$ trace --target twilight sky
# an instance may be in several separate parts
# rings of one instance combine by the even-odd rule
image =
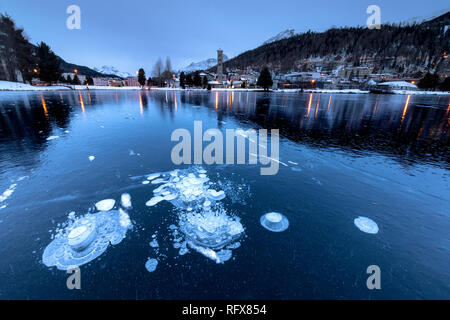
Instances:
[[[18,26],[23,27],[33,43],[44,41],[48,43],[57,54],[67,61],[91,67],[106,65],[113,65],[121,71],[127,71],[134,74],[139,67],[144,67],[148,75],[158,57],[170,56],[175,69],[215,56],[217,48],[222,48],[229,58],[256,47],[267,39],[288,28],[300,33],[309,30],[324,31],[332,26],[350,26],[365,25],[368,16],[365,11],[370,4],[380,5],[382,22],[401,22],[417,17],[428,17],[450,8],[448,0],[434,0],[430,1],[416,0],[283,0],[230,0],[226,1],[208,0],[124,0],[0,0],[0,13],[7,13],[15,20]],[[81,8],[81,30],[70,30],[66,28],[66,8],[73,3]]]

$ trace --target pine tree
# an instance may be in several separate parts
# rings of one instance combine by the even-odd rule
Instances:
[[[439,76],[435,73],[436,74],[432,74],[428,72],[419,82],[418,85],[419,88],[424,89],[435,89],[439,84]]]
[[[257,85],[263,88],[264,88],[265,91],[268,91],[270,87],[272,87],[273,84],[272,77],[269,70],[267,66],[263,68],[257,81]]]
[[[144,86],[146,82],[146,77],[144,69],[140,68],[138,72],[138,81],[141,86]]]
[[[28,40],[23,33],[23,29],[19,29],[15,31],[15,47],[17,63],[17,66],[22,75],[24,82],[28,82],[31,83],[33,76],[35,64],[34,57],[32,53],[32,47]]]
[[[180,87],[184,89],[185,89],[186,85],[186,76],[184,72],[181,72],[180,77]]]
[[[208,85],[208,81],[207,76],[204,76],[203,79],[203,89],[206,89]]]
[[[186,85],[189,87],[193,85],[193,80],[191,75],[189,73],[186,77]]]
[[[71,84],[73,84],[73,81],[70,75],[68,75],[67,78],[66,83]]]
[[[94,82],[92,77],[88,76],[87,76],[85,81],[85,85],[91,86],[94,85]]]
[[[439,89],[442,91],[450,91],[450,77],[448,77],[440,84]]]
[[[199,72],[195,72],[193,82],[194,82],[194,86],[197,87],[201,87],[202,83],[202,80],[199,74]]]
[[[73,84],[76,85],[80,85],[81,83],[77,74],[76,73],[73,79]]]
[[[60,61],[47,44],[43,42],[41,42],[38,47],[36,56],[37,60],[39,78],[43,81],[50,83],[55,82],[59,79],[61,74],[60,65]]]

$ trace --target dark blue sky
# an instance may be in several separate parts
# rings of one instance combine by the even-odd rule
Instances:
[[[381,7],[382,22],[400,22],[415,17],[427,17],[449,8],[449,0],[341,0],[308,0],[238,0],[219,1],[213,0],[140,0],[32,0],[0,0],[0,12],[9,14],[19,26],[24,28],[33,43],[44,41],[48,43],[56,53],[67,61],[91,67],[106,65],[112,65],[123,71],[135,73],[138,67],[144,67],[148,74],[158,57],[171,56],[173,66],[177,69],[190,63],[214,57],[219,46],[230,57],[257,46],[274,35],[288,28],[301,32],[309,30],[323,31],[332,26],[348,26],[365,25],[367,17],[366,11],[367,5],[375,4]],[[73,3],[81,7],[82,23],[81,30],[67,30],[66,25],[66,8]]]

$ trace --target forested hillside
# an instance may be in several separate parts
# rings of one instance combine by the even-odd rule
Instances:
[[[316,32],[307,32],[290,38],[267,44],[241,54],[225,63],[224,67],[243,69],[248,68],[259,69],[266,64],[274,71],[300,70],[303,66],[301,62],[308,59],[318,58],[330,61],[351,63],[355,66],[366,65],[373,65],[378,72],[387,71],[410,73],[431,71],[441,73],[448,72],[448,59],[450,31],[447,29],[450,24],[450,12],[435,19],[421,24],[409,25],[382,25],[380,30],[363,27],[343,28],[334,28],[322,33]]]

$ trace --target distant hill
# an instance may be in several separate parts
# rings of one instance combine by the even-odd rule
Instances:
[[[92,77],[121,77],[119,76],[118,76],[113,73],[105,73],[95,70],[92,69],[86,66],[79,65],[66,62],[64,59],[59,56],[58,57],[61,63],[60,66],[62,73],[73,73],[74,69],[77,69],[79,74]],[[38,46],[32,45],[33,49],[36,50]]]
[[[416,72],[435,71],[442,73],[450,73],[448,56],[450,33],[447,28],[450,24],[450,11],[438,17],[420,24],[402,25],[395,24],[382,26],[380,30],[371,30],[365,27],[341,28],[333,28],[323,32],[307,32],[273,42],[265,44],[255,49],[247,51],[224,63],[224,68],[241,69],[252,68],[259,71],[266,64],[272,71],[312,71],[305,61],[310,60],[322,60],[331,62],[325,68],[333,69],[336,63],[351,63],[355,66],[371,65],[379,72],[402,72],[411,74]]]
[[[217,59],[215,58],[211,58],[200,62],[193,62],[189,65],[179,70],[180,72],[191,73],[202,70],[207,70],[217,65]],[[224,62],[228,60],[228,58],[224,53],[223,58]]]
[[[119,76],[111,73],[112,74],[108,74],[97,71],[85,66],[78,65],[69,63],[59,57],[61,61],[61,69],[63,73],[69,73],[73,72],[74,69],[77,69],[79,74],[94,77],[118,77],[123,78]]]
[[[128,72],[124,72],[120,71],[116,68],[113,66],[109,66],[103,65],[102,67],[98,68],[93,68],[93,70],[102,74],[115,75],[121,78],[125,78],[133,76],[132,74]]]

